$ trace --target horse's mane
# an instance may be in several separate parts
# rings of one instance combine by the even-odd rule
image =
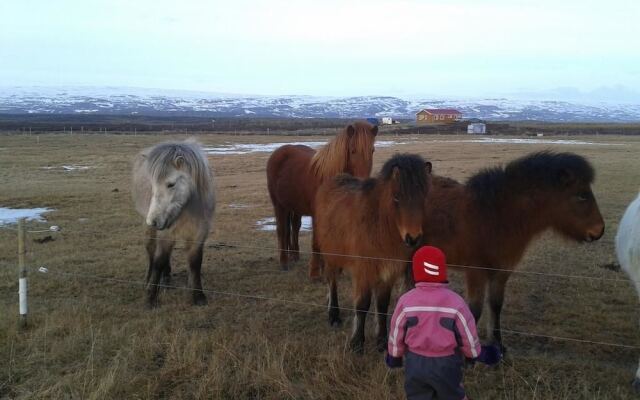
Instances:
[[[338,186],[344,188],[351,190],[359,190],[366,193],[372,190],[378,183],[390,180],[393,174],[394,168],[398,167],[399,197],[408,198],[427,193],[429,183],[425,165],[425,161],[421,156],[410,154],[397,154],[386,161],[376,178],[360,179],[354,177],[348,174],[340,174],[335,179]]]
[[[344,173],[336,176],[335,181],[338,187],[352,191],[361,191],[365,193],[369,192],[375,187],[377,183],[377,179],[373,178],[359,179],[349,174]]]
[[[183,168],[192,176],[196,185],[199,197],[208,205],[213,198],[213,194],[211,178],[211,174],[206,157],[202,152],[200,144],[192,140],[188,140],[183,142],[167,142],[159,144],[150,149],[146,156],[146,163],[150,176],[155,180],[164,179],[174,167],[175,169],[179,159]]]
[[[494,205],[502,200],[510,193],[532,192],[536,190],[562,190],[570,180],[590,184],[594,181],[594,169],[587,160],[581,156],[571,153],[557,153],[549,151],[543,151],[534,153],[515,160],[502,167],[487,168],[477,173],[468,179],[466,186],[481,205],[487,206]]]
[[[342,130],[324,146],[317,151],[312,158],[310,167],[313,174],[322,180],[333,177],[342,172],[346,171],[350,149],[350,142],[353,146],[355,151],[362,154],[365,158],[370,157],[372,153],[371,149],[374,145],[375,135],[371,134],[373,126],[365,121],[358,121],[350,126],[354,128],[354,133],[351,139],[348,132],[349,126]]]
[[[425,160],[418,155],[410,154],[396,154],[387,161],[383,166],[378,176],[381,180],[388,181],[392,177],[394,169],[397,167],[399,172],[399,191],[398,195],[403,198],[409,198],[419,194],[426,194],[429,185],[428,174],[426,170]]]

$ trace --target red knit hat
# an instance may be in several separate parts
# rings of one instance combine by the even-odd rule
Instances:
[[[415,282],[426,282],[441,283],[447,281],[447,267],[445,255],[440,249],[432,246],[423,246],[414,253],[413,258],[413,275]]]

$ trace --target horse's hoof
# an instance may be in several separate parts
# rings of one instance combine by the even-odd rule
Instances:
[[[377,351],[381,353],[387,350],[388,344],[388,339],[386,338],[377,338],[377,342],[376,345]]]
[[[165,289],[173,289],[173,287],[171,285],[171,279],[172,278],[164,276],[166,277],[161,278],[161,280],[159,284],[159,286]]]
[[[329,323],[330,327],[335,328],[340,328],[342,325],[342,318],[341,320],[340,316],[330,316],[329,319]]]
[[[286,264],[281,264],[281,270],[283,271],[287,271],[289,270],[289,266]]]
[[[299,253],[295,252],[290,255],[290,260],[295,263],[296,261],[297,263],[300,259]]]
[[[350,340],[349,346],[351,351],[356,354],[360,354],[358,355],[364,354],[364,341],[356,338]]]
[[[201,292],[195,292],[192,299],[192,304],[198,306],[204,306],[208,304],[208,302],[206,296]]]
[[[503,359],[507,352],[507,349],[503,344],[502,342],[493,340],[489,342],[491,345],[497,347],[500,351],[502,357]]]
[[[145,304],[145,309],[150,310],[156,309],[158,307],[158,303],[157,299],[147,299],[146,303]]]
[[[636,376],[632,382],[632,388],[636,394],[640,394],[640,378]]]

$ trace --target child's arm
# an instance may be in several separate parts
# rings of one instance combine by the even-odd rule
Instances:
[[[404,311],[404,307],[400,299],[395,309],[391,320],[388,344],[388,353],[389,357],[401,359],[405,352],[405,343],[404,343],[406,319]]]
[[[481,349],[476,327],[475,320],[465,302],[463,306],[459,308],[456,320],[456,325],[462,340],[462,345],[461,349],[465,357],[474,359],[477,358],[480,353]]]

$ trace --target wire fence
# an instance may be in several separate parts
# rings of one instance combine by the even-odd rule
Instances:
[[[108,282],[124,285],[144,287],[148,285],[147,281],[124,279],[92,274],[67,271],[54,267],[49,266],[39,268],[29,267],[27,271],[43,276],[43,275]],[[449,264],[450,267],[465,269],[475,269],[496,272],[505,272],[542,277],[589,280],[608,282],[630,282],[629,278],[613,278],[598,276],[567,274],[499,268],[469,265]],[[546,334],[506,328],[501,328],[502,334],[523,336],[609,347],[629,349],[640,349],[640,346],[613,342],[592,340]],[[324,304],[253,294],[230,291],[209,289],[201,289],[205,293],[220,296],[234,297],[241,299],[274,302],[296,306],[327,309],[328,305]],[[181,240],[188,244],[200,244],[218,248],[236,248],[260,250],[281,251],[278,247],[259,245],[253,243],[226,241],[197,241]],[[400,259],[376,257],[351,254],[344,254],[299,250],[298,254],[345,257],[376,261],[403,263],[410,263],[410,261]],[[193,291],[194,289],[184,286],[160,283],[156,285],[161,288]],[[62,232],[59,228],[54,226],[48,229],[40,229],[26,230],[27,233]],[[359,310],[352,307],[336,307],[341,311],[354,312]],[[102,233],[101,231],[89,232],[83,231],[84,234],[91,233]],[[14,228],[5,226],[3,229],[18,230]],[[174,239],[156,238],[155,240],[172,240]],[[376,314],[376,311],[366,310],[370,314]],[[138,240],[147,238],[142,236],[137,236]],[[384,313],[389,318],[392,313]],[[286,272],[279,269],[273,271]]]
[[[329,305],[325,304],[293,300],[269,296],[203,288],[202,292],[213,295],[221,296],[234,297],[243,299],[276,302],[291,305],[327,309]],[[500,331],[505,334],[549,339],[557,341],[564,341],[619,348],[634,349],[640,349],[639,345],[631,345],[620,343],[599,341],[545,334],[505,328],[501,328]],[[49,268],[45,269],[41,268],[30,268],[30,272],[36,272],[42,274],[50,274],[59,276],[101,281],[105,281],[119,284],[144,287],[149,284],[145,281],[123,279],[91,274],[63,271],[56,269]],[[195,290],[186,286],[173,285],[160,283],[155,286],[166,289],[174,289],[186,291],[193,291]],[[336,308],[342,311],[350,312],[363,311],[352,307],[345,307],[341,306]],[[365,310],[366,313],[375,315],[380,314],[372,310]],[[391,318],[392,313],[380,313]]]
[[[381,261],[407,264],[411,264],[411,260],[392,258],[337,253],[308,250],[294,250],[282,249],[277,247],[261,245],[256,242],[250,243],[246,241],[215,241],[207,240],[201,241],[180,239],[177,242],[188,244],[201,244],[204,246],[218,248],[236,248],[277,252],[285,251],[290,254],[328,256],[375,261]],[[478,265],[471,265],[448,263],[449,267],[467,270],[481,270],[499,273],[500,272],[555,278],[575,279],[601,281],[618,283],[619,282],[633,282],[629,277],[610,277],[589,275],[554,273],[555,272],[532,271],[515,268],[502,268]],[[38,230],[27,230],[28,233],[61,232],[60,227],[54,226],[48,229]],[[153,240],[160,241],[176,241],[175,239],[169,238],[154,237]],[[83,234],[103,234],[103,231],[83,231]],[[142,240],[149,239],[145,236],[136,236],[137,239]],[[1,227],[4,229],[16,229],[9,227]]]

